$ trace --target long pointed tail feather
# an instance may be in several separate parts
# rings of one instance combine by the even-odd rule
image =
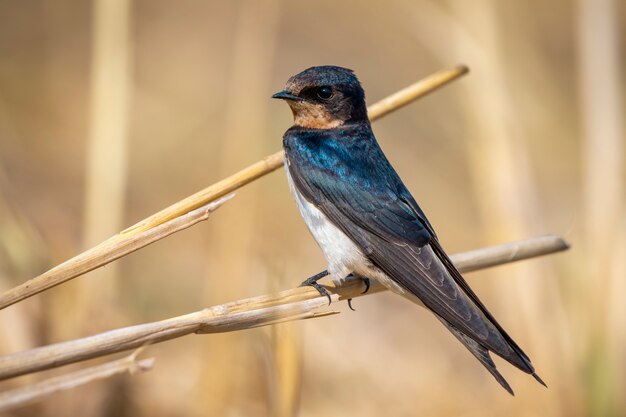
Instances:
[[[451,332],[483,365],[493,376],[496,380],[507,392],[513,396],[515,395],[511,387],[502,375],[498,371],[495,364],[489,354],[488,350],[480,345],[475,341],[465,335],[442,319],[438,317],[446,326]]]

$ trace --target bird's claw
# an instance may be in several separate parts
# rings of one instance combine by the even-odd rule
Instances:
[[[358,279],[360,279],[365,285],[365,290],[360,294],[365,294],[369,291],[370,287],[370,279],[365,277],[360,277],[359,275]],[[353,308],[352,303],[352,298],[351,298],[347,300],[349,308],[353,311],[357,311]]]
[[[327,270],[325,270],[307,279],[300,284],[300,287],[306,286],[310,286],[314,288],[323,296],[327,296],[330,305],[332,301],[331,297],[328,291],[323,287],[317,283],[318,280],[328,275],[329,274]]]
[[[310,286],[314,288],[323,296],[327,297],[330,305],[332,301],[330,294],[324,287],[320,285],[317,281],[330,274],[325,270],[307,279],[300,284],[301,287],[306,286]],[[367,293],[370,288],[370,279],[365,277],[358,276],[358,279],[362,280],[365,285],[365,290],[361,293],[363,294]],[[352,298],[347,300],[349,308],[353,311],[357,311],[352,307]],[[347,278],[354,277],[351,273]]]
[[[329,293],[326,289],[316,282],[314,282],[305,285],[315,288],[322,296],[326,296],[328,299],[328,304],[330,305],[332,301],[331,297]]]
[[[363,282],[365,285],[365,290],[360,294],[365,294],[369,291],[370,287],[370,279],[365,277],[360,277],[360,278]]]

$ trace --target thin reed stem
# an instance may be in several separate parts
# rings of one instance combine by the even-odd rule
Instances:
[[[58,392],[71,389],[98,380],[124,373],[134,374],[140,372],[145,372],[151,369],[154,363],[154,358],[150,358],[138,360],[137,356],[140,350],[139,348],[136,352],[124,358],[44,380],[27,386],[5,391],[0,393],[0,412],[4,412],[18,408],[46,398]]]

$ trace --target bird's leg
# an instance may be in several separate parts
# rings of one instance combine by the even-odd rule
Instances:
[[[365,285],[365,290],[361,294],[365,294],[369,291],[370,287],[370,279],[366,277],[358,276],[356,276],[356,278],[361,280]],[[347,300],[349,308],[353,311],[357,311],[352,307],[351,301],[352,303],[352,298],[351,298]],[[354,274],[351,274],[352,277],[354,277]]]
[[[331,303],[331,299],[330,295],[326,289],[316,282],[329,274],[328,269],[321,272],[312,276],[301,283],[300,287],[306,286],[310,286],[316,289],[322,296],[326,296],[329,301],[329,306]]]

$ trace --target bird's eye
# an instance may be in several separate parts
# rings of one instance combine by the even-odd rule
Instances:
[[[331,87],[327,86],[324,86],[317,88],[316,93],[317,97],[324,100],[328,99],[333,95],[333,91]]]

